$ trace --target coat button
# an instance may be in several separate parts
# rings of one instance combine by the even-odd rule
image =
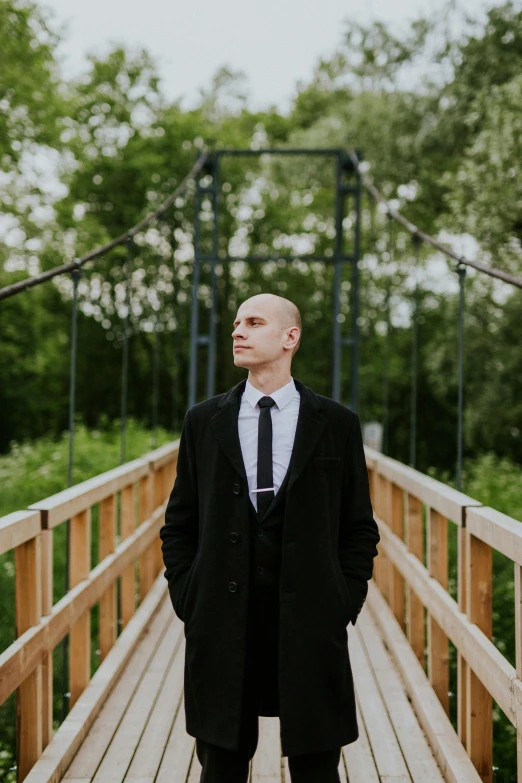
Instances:
[[[259,566],[261,565],[257,566],[257,570],[256,568],[258,574],[263,574],[264,570],[263,566]]]
[[[259,528],[257,531],[257,535],[258,537],[262,537],[264,536],[264,532],[262,528]]]
[[[237,542],[239,537],[237,533],[235,532],[231,532],[230,534],[230,538],[231,542],[235,543]]]
[[[233,493],[237,495],[239,494],[240,490],[240,485],[237,483],[236,482],[233,486]]]
[[[229,591],[232,592],[236,592],[237,590],[237,583],[233,581],[229,582]]]

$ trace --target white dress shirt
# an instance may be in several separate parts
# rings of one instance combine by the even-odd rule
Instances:
[[[273,483],[275,495],[284,479],[288,468],[293,446],[300,404],[300,394],[292,377],[289,383],[268,395],[257,389],[247,380],[241,399],[238,422],[239,437],[248,483],[250,499],[257,511],[257,493],[252,491],[257,489],[257,471],[258,429],[260,410],[258,402],[263,396],[269,396],[277,403],[270,408],[272,423]]]

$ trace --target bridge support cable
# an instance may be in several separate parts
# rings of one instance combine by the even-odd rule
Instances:
[[[206,387],[206,398],[214,396],[216,384],[216,371],[218,300],[217,271],[219,240],[219,167],[220,155],[210,154],[196,179],[194,226],[194,263],[192,279],[192,298],[189,383],[188,391],[189,409],[198,401],[199,346],[207,346]],[[210,302],[208,328],[207,334],[200,333],[199,301],[199,288],[201,281],[202,267],[204,263],[210,265]],[[211,225],[203,235],[201,216],[204,198],[209,198],[211,209]]]
[[[383,205],[387,214],[406,229],[409,233],[416,236],[423,242],[431,246],[438,251],[458,262],[462,266],[472,267],[483,273],[522,289],[522,278],[459,255],[449,248],[417,227],[392,207],[375,186],[369,176],[361,171],[359,158],[355,150],[349,150],[348,154],[355,168],[359,173],[365,187],[375,200]]]
[[[456,270],[459,278],[459,304],[458,327],[458,415],[457,438],[457,490],[461,492],[462,480],[462,459],[463,437],[463,390],[464,376],[463,372],[464,352],[464,316],[466,267],[459,263]]]
[[[197,400],[198,353],[198,348],[200,343],[199,334],[199,302],[200,260],[201,250],[200,246],[201,228],[201,181],[199,175],[196,180],[196,188],[194,198],[194,234],[193,238],[194,258],[192,276],[192,293],[190,339],[190,356],[189,375],[188,398],[188,408],[193,407]]]
[[[178,316],[176,280],[176,259],[175,255],[176,245],[174,229],[172,225],[169,234],[172,253],[172,278],[173,282],[172,291],[172,311],[173,323],[171,347],[172,367],[171,392],[171,430],[174,435],[178,430],[178,395],[181,389],[180,378],[181,352],[180,350],[181,346],[180,336],[181,332],[181,322]]]
[[[350,393],[349,404],[357,413],[359,405],[358,380],[359,372],[359,268],[361,207],[360,178],[347,155],[341,154],[337,157],[336,174],[335,225],[334,268],[332,289],[333,317],[332,399],[342,403],[342,346],[349,346],[351,350],[350,373]],[[341,294],[343,279],[343,270],[345,262],[351,264],[350,293],[351,335],[342,337],[342,324],[344,320],[341,304]],[[353,196],[353,210],[354,218],[352,228],[353,234],[351,252],[346,252],[345,244],[344,221],[347,212],[346,201],[349,196]],[[350,184],[344,182],[347,174],[350,178]]]
[[[391,294],[391,276],[388,275],[385,285],[385,295],[384,306],[386,329],[384,347],[383,388],[383,399],[382,403],[383,411],[383,432],[382,449],[384,454],[387,454],[389,449],[389,389],[390,381],[389,376],[391,329],[391,308],[390,304]],[[393,246],[394,238],[394,228],[392,220],[388,219],[387,250],[388,261],[390,262],[390,269],[394,258]]]
[[[160,206],[122,234],[104,245],[90,251],[79,258],[60,266],[23,280],[0,289],[0,300],[7,298],[42,283],[59,275],[70,272],[91,260],[102,256],[115,247],[125,244],[129,238],[133,238],[138,232],[145,228],[164,214],[174,203],[177,198],[186,190],[188,185],[198,174],[202,168],[207,158],[207,153],[202,153],[191,170],[177,188]]]
[[[218,260],[219,246],[219,228],[218,224],[219,218],[219,167],[216,159],[212,172],[212,182],[208,192],[211,200],[213,218],[211,236],[211,257],[210,261],[211,269],[210,273],[211,277],[210,289],[211,293],[211,305],[209,315],[209,332],[207,378],[207,398],[215,395],[217,338],[218,298],[217,275],[216,265]]]
[[[341,395],[341,301],[342,263],[341,259],[343,251],[343,230],[344,196],[342,190],[343,160],[338,157],[336,168],[336,190],[335,213],[335,240],[333,286],[332,294],[333,312],[333,345],[332,368],[332,398],[339,403]]]
[[[69,390],[68,437],[68,464],[67,487],[71,487],[73,483],[74,437],[74,425],[77,355],[78,290],[78,284],[82,274],[81,268],[75,268],[71,274],[73,285],[73,296],[71,320],[71,340]],[[68,714],[68,702],[70,695],[68,684],[68,651],[69,634],[64,636],[62,644],[62,722]],[[70,565],[69,561],[70,547],[70,522],[68,519],[65,524],[65,558],[64,581],[64,595],[69,591],[69,577]]]
[[[349,372],[350,392],[349,404],[356,412],[358,408],[358,386],[359,304],[358,265],[360,245],[360,197],[358,177],[349,159],[344,154],[337,158],[336,173],[335,234],[333,287],[332,288],[333,318],[332,399],[343,403],[342,384],[343,375],[342,360],[342,346],[348,346],[351,350],[350,373]],[[350,293],[351,335],[342,336],[344,317],[342,311],[341,292],[343,284],[343,272],[345,263],[351,264]],[[349,196],[353,196],[353,210],[354,214],[352,247],[350,252],[346,252],[344,223],[345,215],[351,211],[347,209],[346,202]],[[345,179],[348,174],[351,184],[346,184]],[[355,184],[352,183],[355,175]]]
[[[419,282],[420,266],[419,259],[421,240],[414,234],[412,241],[414,249],[415,265],[415,285],[413,297],[412,325],[411,364],[410,414],[410,458],[409,463],[411,467],[416,468],[417,422],[418,382],[418,334],[419,312]]]
[[[133,240],[130,236],[126,243],[126,256],[124,264],[125,294],[125,306],[123,322],[122,370],[121,383],[120,446],[120,465],[126,461],[126,436],[128,401],[129,348],[129,344],[131,333],[131,297],[133,246]]]
[[[352,321],[351,329],[352,333],[351,391],[351,407],[359,413],[359,379],[360,357],[360,290],[359,265],[361,250],[361,203],[362,199],[360,173],[354,168],[355,188],[354,199],[355,207],[354,245],[353,250],[352,275],[351,303]]]
[[[376,204],[369,193],[365,190],[366,198],[365,215],[367,208],[368,222],[367,230],[364,235],[363,246],[359,251],[362,258],[372,255],[377,258],[378,250],[376,245],[377,239],[375,226],[376,220],[375,216]],[[367,392],[361,389],[361,380],[360,376],[357,383],[358,411],[361,421],[372,417],[373,413],[372,389],[374,385],[373,380],[368,386]],[[364,314],[363,322],[366,318],[369,325],[371,321],[370,310],[372,310],[372,296],[367,296],[364,300],[364,293],[368,291],[371,276],[367,272],[361,285],[359,265],[358,266],[358,311]],[[363,355],[364,344],[360,338],[358,344],[358,355],[357,359],[359,368],[365,359]],[[360,197],[362,202],[362,191],[360,191]],[[368,336],[371,331],[368,327]]]
[[[158,249],[155,268],[155,289],[157,302],[151,306],[154,311],[151,315],[152,325],[152,342],[151,351],[152,355],[151,368],[151,380],[152,384],[151,405],[151,435],[150,437],[151,449],[157,448],[158,431],[159,421],[159,398],[160,376],[161,335],[162,329],[161,316],[164,311],[164,296],[161,289],[160,282],[160,271],[162,264],[162,258]]]
[[[154,317],[153,342],[153,356],[152,389],[152,449],[157,448],[158,413],[159,409],[159,369],[160,347],[160,335],[159,312]]]

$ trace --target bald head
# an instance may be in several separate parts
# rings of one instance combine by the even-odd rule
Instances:
[[[235,366],[248,368],[253,373],[268,369],[272,372],[286,373],[299,344],[301,333],[301,320],[298,308],[289,300],[274,294],[262,293],[249,298],[239,306],[232,331],[234,362]]]
[[[302,322],[299,310],[293,302],[281,296],[269,293],[261,293],[253,296],[246,300],[243,305],[255,306],[258,303],[268,306],[271,312],[278,317],[282,329],[294,327],[298,327],[299,331],[299,339],[292,353],[292,357],[295,354],[299,347],[302,331]]]

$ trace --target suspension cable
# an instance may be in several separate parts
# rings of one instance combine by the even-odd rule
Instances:
[[[208,156],[208,152],[204,152],[199,157],[191,170],[172,194],[154,211],[145,216],[142,220],[119,236],[107,243],[68,263],[23,280],[0,289],[0,300],[5,299],[22,291],[40,284],[54,277],[81,267],[87,262],[104,254],[115,247],[124,244],[144,228],[167,211],[177,198],[184,192],[190,181],[194,179],[204,166]]]
[[[460,256],[452,250],[421,230],[397,211],[393,209],[385,198],[375,186],[371,178],[361,170],[359,158],[354,150],[350,149],[348,155],[366,188],[375,200],[385,206],[387,215],[399,223],[411,234],[463,265],[472,267],[483,273],[522,289],[522,278],[515,276],[503,271]]]

